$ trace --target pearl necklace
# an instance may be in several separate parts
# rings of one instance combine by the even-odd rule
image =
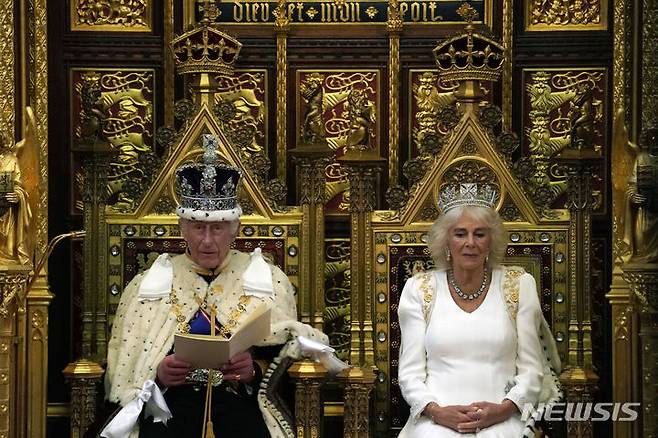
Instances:
[[[478,298],[484,291],[487,284],[487,280],[488,274],[485,266],[482,282],[478,290],[472,294],[468,294],[464,293],[458,285],[454,276],[453,270],[448,270],[448,279],[450,284],[454,289],[457,295],[464,300],[474,300]]]

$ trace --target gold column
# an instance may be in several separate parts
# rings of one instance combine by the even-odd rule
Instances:
[[[570,213],[569,246],[569,280],[570,300],[567,365],[560,378],[565,388],[566,397],[568,402],[586,403],[591,402],[599,379],[593,369],[591,334],[591,291],[590,280],[591,276],[590,259],[591,229],[591,191],[592,165],[600,159],[599,155],[588,149],[569,149],[564,150],[557,159],[567,167],[567,175],[569,187],[569,198],[568,205]],[[566,424],[569,438],[593,437],[592,421],[577,421]]]
[[[512,119],[512,95],[513,85],[512,81],[513,63],[513,55],[512,51],[513,45],[513,25],[514,13],[513,0],[503,0],[503,24],[502,41],[505,52],[505,58],[507,62],[503,64],[502,83],[503,94],[502,101],[502,127],[503,131],[511,131]]]
[[[640,324],[635,301],[629,284],[623,279],[622,262],[623,251],[620,245],[624,237],[624,219],[626,207],[616,192],[625,193],[626,189],[625,182],[613,180],[612,212],[613,224],[613,265],[611,290],[606,296],[611,306],[612,330],[612,394],[614,403],[639,402],[641,397],[640,386],[640,357],[638,333]],[[633,107],[630,84],[633,84],[633,64],[631,60],[633,45],[633,18],[630,0],[615,0],[613,8],[613,113],[615,117],[613,132],[614,142],[620,136],[623,125],[632,126],[632,118],[637,118],[637,114],[631,114],[629,109]],[[640,421],[626,422],[614,421],[612,425],[614,438],[640,437]],[[626,160],[630,159],[626,138],[623,134],[623,147],[613,146],[612,150],[613,176],[615,173],[615,167]]]
[[[95,422],[97,403],[97,389],[101,382],[101,377],[104,371],[97,363],[85,359],[81,359],[77,361],[69,364],[63,371],[64,376],[71,386],[71,438],[79,438],[83,437],[88,427]]]
[[[164,126],[174,126],[174,113],[173,108],[175,96],[174,95],[174,89],[175,69],[174,60],[169,48],[174,36],[174,9],[173,0],[164,0],[164,33],[163,37],[164,41],[163,45],[165,49],[163,54],[164,60]]]
[[[628,281],[639,305],[640,315],[640,344],[642,368],[641,372],[642,392],[642,430],[639,436],[646,438],[658,438],[658,418],[655,411],[658,406],[658,263],[635,263],[631,261],[623,266],[623,278]]]
[[[92,261],[85,265],[84,274],[85,287],[83,301],[82,328],[82,357],[92,359],[98,362],[103,361],[107,354],[106,348],[107,334],[106,300],[105,296],[106,288],[105,281],[107,265],[107,228],[105,218],[107,176],[112,156],[117,153],[105,139],[99,139],[93,144],[75,144],[75,152],[83,155],[82,159],[85,176],[81,194],[84,206],[84,217],[83,221],[86,232],[83,248],[85,261]]]
[[[299,438],[317,438],[321,435],[322,425],[322,405],[320,395],[320,389],[327,373],[326,369],[322,364],[307,360],[293,363],[288,370],[289,374],[295,382],[295,410],[296,436]]]
[[[347,169],[350,186],[350,210],[351,233],[350,262],[352,267],[351,272],[351,327],[350,364],[355,365],[374,366],[374,348],[372,314],[372,307],[373,286],[372,282],[373,244],[373,236],[370,216],[376,205],[376,186],[378,174],[384,165],[384,161],[375,150],[350,150],[336,160]]]
[[[369,410],[369,396],[374,384],[376,376],[373,367],[352,367],[344,370],[338,374],[338,378],[344,386],[344,438],[365,438],[369,437],[369,425],[370,421]]]
[[[643,0],[641,5],[642,17],[642,22],[638,29],[642,29],[641,54],[641,63],[642,92],[641,113],[642,131],[658,121],[658,28],[658,1],[654,0]]]
[[[285,181],[286,177],[287,135],[287,83],[288,79],[287,75],[288,71],[287,52],[287,34],[290,29],[290,21],[287,15],[286,0],[278,0],[278,5],[274,12],[275,18],[274,28],[276,33],[277,49],[276,92],[276,124],[277,146],[277,178]]]
[[[309,324],[322,331],[324,324],[323,316],[325,299],[324,292],[324,270],[325,262],[324,258],[325,244],[324,212],[325,192],[325,169],[333,153],[325,141],[310,145],[304,144],[290,151],[298,170],[297,181],[300,181],[300,203],[303,215],[302,226],[302,239],[300,243],[300,252],[307,256],[307,262],[300,267],[300,290],[306,292],[299,295],[301,318],[302,322]]]
[[[393,186],[398,184],[398,168],[400,136],[400,68],[400,36],[403,26],[403,20],[400,11],[398,0],[389,0],[388,13],[387,29],[389,33],[389,43],[390,47],[388,64],[389,82],[389,146],[388,151],[389,177],[389,186]]]
[[[23,102],[23,107],[29,105],[34,112],[36,129],[35,140],[39,148],[39,176],[38,207],[37,212],[33,212],[36,218],[36,260],[45,252],[48,241],[48,73],[47,4],[47,0],[27,0],[26,15],[27,24],[26,39],[28,47],[24,56],[27,62],[27,102]],[[46,288],[44,293],[48,294],[47,269],[41,273],[43,279],[32,287]]]
[[[39,281],[27,292],[27,331],[26,335],[27,343],[27,362],[28,366],[27,375],[27,428],[26,437],[46,437],[47,380],[48,346],[48,307],[54,296],[48,292],[47,284],[38,285]]]
[[[22,105],[29,105],[33,109],[36,128],[34,137],[39,149],[39,178],[37,211],[33,213],[36,221],[35,260],[45,255],[48,242],[48,77],[47,0],[26,0],[24,12],[27,28],[22,30],[26,34],[23,38],[28,43],[23,55],[27,68],[27,84],[24,83],[26,100]],[[47,270],[43,270],[27,293],[27,325],[26,329],[27,351],[26,360],[27,368],[27,405],[26,416],[27,428],[25,437],[46,437],[46,416],[47,396],[46,392],[48,353],[48,308],[53,296],[50,292],[47,277]]]
[[[0,17],[2,17],[3,24],[0,28],[0,59],[3,67],[0,71],[0,82],[2,85],[2,93],[0,93],[0,132],[6,133],[9,137],[13,139],[14,128],[15,124],[16,100],[15,90],[14,86],[15,82],[15,64],[16,60],[14,48],[15,34],[14,0],[2,0],[0,3]]]
[[[0,274],[0,437],[25,437],[27,420],[26,413],[26,407],[27,401],[31,395],[27,389],[27,378],[25,322],[25,294],[31,268],[20,265],[3,266],[3,270]]]
[[[612,394],[614,402],[622,403],[627,402],[636,402],[640,400],[639,389],[637,383],[640,364],[639,348],[637,335],[639,324],[629,284],[622,277],[622,272],[620,267],[616,265],[613,269],[613,277],[610,291],[606,296],[611,306],[612,330],[612,375],[613,389]],[[615,421],[613,425],[613,434],[615,438],[622,438],[639,437],[639,422],[627,422]]]

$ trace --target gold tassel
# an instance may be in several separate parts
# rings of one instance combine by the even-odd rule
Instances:
[[[209,421],[206,424],[206,433],[205,438],[215,438],[215,436],[213,428],[213,424],[211,420],[207,420]]]
[[[208,370],[207,388],[204,411],[204,426],[202,432],[202,438],[215,438],[213,424],[211,419],[212,415],[212,386],[213,374],[212,370]],[[217,310],[215,306],[212,306],[210,319],[211,323],[211,336],[215,336],[215,323]]]

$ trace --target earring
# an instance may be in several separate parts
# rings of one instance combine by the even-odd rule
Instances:
[[[488,254],[486,257],[485,255],[485,263],[484,263],[486,267],[488,264],[489,258]]]
[[[451,254],[449,249],[446,249],[446,259],[449,263],[451,260]]]

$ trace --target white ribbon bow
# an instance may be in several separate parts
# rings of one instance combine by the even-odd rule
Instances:
[[[172,416],[162,393],[160,389],[153,380],[147,380],[143,386],[137,397],[123,407],[103,430],[99,436],[109,438],[127,438],[135,425],[143,408],[145,412],[145,418],[152,416],[154,423],[161,422],[165,424]]]
[[[169,258],[169,255],[165,253],[160,255],[153,263],[144,276],[140,283],[138,296],[141,301],[160,299],[169,296],[173,282],[173,267]]]
[[[243,285],[245,294],[255,296],[259,298],[273,297],[273,285],[271,268],[270,267],[262,256],[261,248],[257,247],[251,254],[251,260],[249,265],[242,275]]]

